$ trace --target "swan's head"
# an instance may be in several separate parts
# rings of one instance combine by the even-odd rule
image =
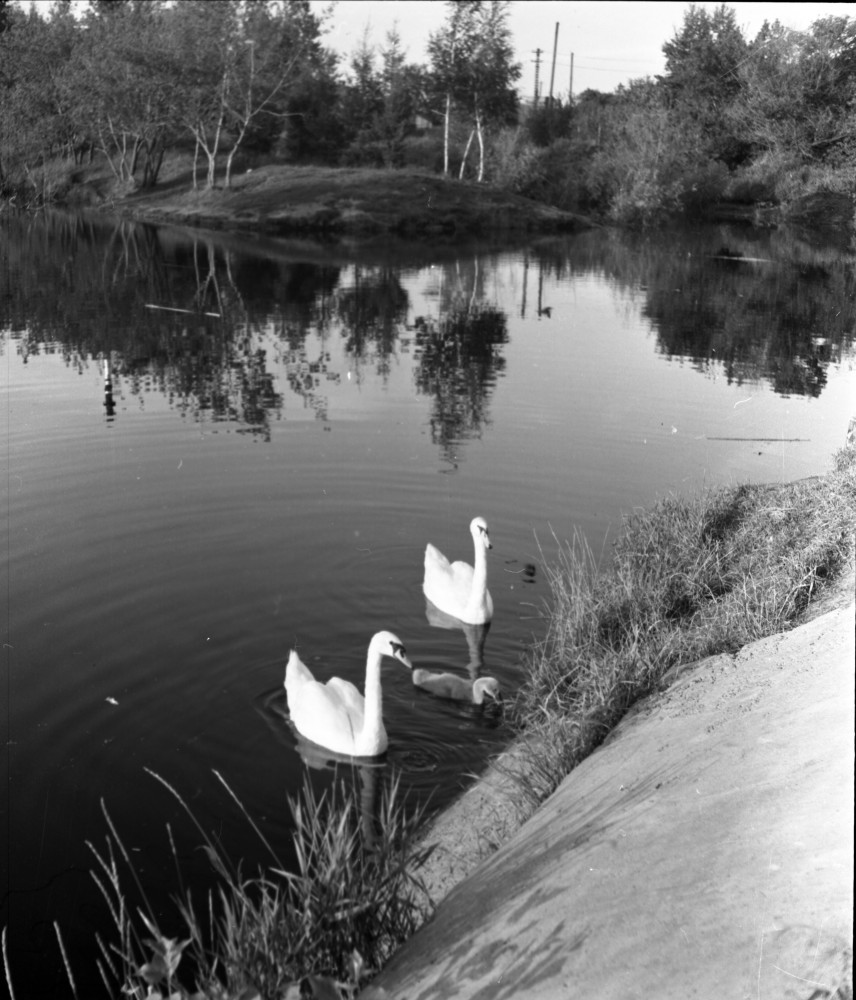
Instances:
[[[388,656],[396,659],[409,669],[413,669],[412,664],[400,639],[394,634],[388,631],[381,631],[374,635],[370,644],[370,651],[381,656]]]
[[[490,540],[487,522],[483,517],[479,516],[471,520],[470,529],[471,533],[477,546],[482,545],[489,551],[492,547]]]
[[[502,703],[502,695],[499,681],[492,677],[483,677],[475,681],[473,687],[473,699],[476,704],[483,704],[486,699],[494,701],[498,703]]]

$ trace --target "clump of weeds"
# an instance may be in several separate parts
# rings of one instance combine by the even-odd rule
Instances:
[[[168,938],[160,929],[133,863],[102,800],[102,809],[109,831],[102,848],[87,842],[96,863],[91,873],[110,912],[113,930],[109,941],[97,934],[98,968],[108,996],[124,995],[135,1000],[297,1000],[308,997],[348,1000],[381,969],[394,951],[428,916],[431,904],[417,873],[428,851],[416,848],[414,834],[421,817],[405,814],[397,777],[384,789],[369,837],[358,794],[343,783],[319,795],[307,779],[299,796],[289,799],[294,824],[295,870],[288,870],[222,777],[214,772],[261,840],[272,862],[251,877],[244,877],[199,823],[181,796],[161,776],[149,771],[178,801],[195,826],[218,880],[200,912],[189,890],[183,889],[176,901],[183,932],[180,938]],[[15,999],[4,928],[2,938],[5,973],[10,996]],[[56,932],[73,995],[79,997],[58,926]],[[130,879],[144,908],[130,909],[126,882]],[[167,828],[180,884],[182,879],[172,831]]]

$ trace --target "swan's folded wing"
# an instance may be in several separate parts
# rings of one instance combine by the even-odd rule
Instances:
[[[364,713],[364,697],[353,683],[338,677],[332,677],[326,683],[326,688],[338,698],[348,711],[358,713],[361,719]]]
[[[462,561],[456,561],[450,565],[450,572],[452,580],[452,585],[456,593],[468,598],[471,592],[474,573],[474,569],[472,565]]]
[[[315,743],[337,752],[352,754],[355,735],[362,729],[363,717],[362,709],[357,713],[351,713],[335,691],[316,681],[302,686],[289,709],[292,721],[299,732],[305,737]]]
[[[443,574],[450,572],[450,564],[448,559],[434,546],[430,543],[428,543],[425,550],[424,565],[426,580],[430,574],[438,573]]]
[[[293,692],[303,685],[310,682],[314,682],[314,678],[310,670],[300,659],[296,651],[292,649],[286,666],[284,684],[287,693],[291,698],[291,692]]]
[[[466,603],[469,597],[473,573],[473,567],[461,561],[451,562],[432,545],[427,544],[425,556],[425,572],[423,582],[423,592],[437,607],[452,614]]]

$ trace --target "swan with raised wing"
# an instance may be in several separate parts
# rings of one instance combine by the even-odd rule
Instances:
[[[368,648],[364,695],[349,681],[334,676],[325,683],[318,682],[293,648],[286,666],[284,682],[291,720],[299,733],[308,740],[333,752],[358,757],[378,756],[387,750],[388,740],[382,717],[381,660],[385,656],[396,659],[412,671],[412,665],[400,640],[388,630],[374,634]]]
[[[474,543],[474,566],[458,560],[452,564],[432,543],[426,546],[424,564],[423,594],[436,608],[466,623],[479,625],[490,621],[493,614],[493,602],[487,587],[487,551],[492,548],[487,523],[483,517],[475,517],[470,524],[470,530]]]

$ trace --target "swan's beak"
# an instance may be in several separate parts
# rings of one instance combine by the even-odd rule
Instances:
[[[486,686],[484,690],[484,695],[485,699],[491,701],[498,706],[503,705],[503,698],[501,688],[497,685],[493,685],[491,686]]]
[[[413,666],[407,654],[404,646],[398,643],[393,642],[391,645],[391,655],[409,669],[412,670]]]

